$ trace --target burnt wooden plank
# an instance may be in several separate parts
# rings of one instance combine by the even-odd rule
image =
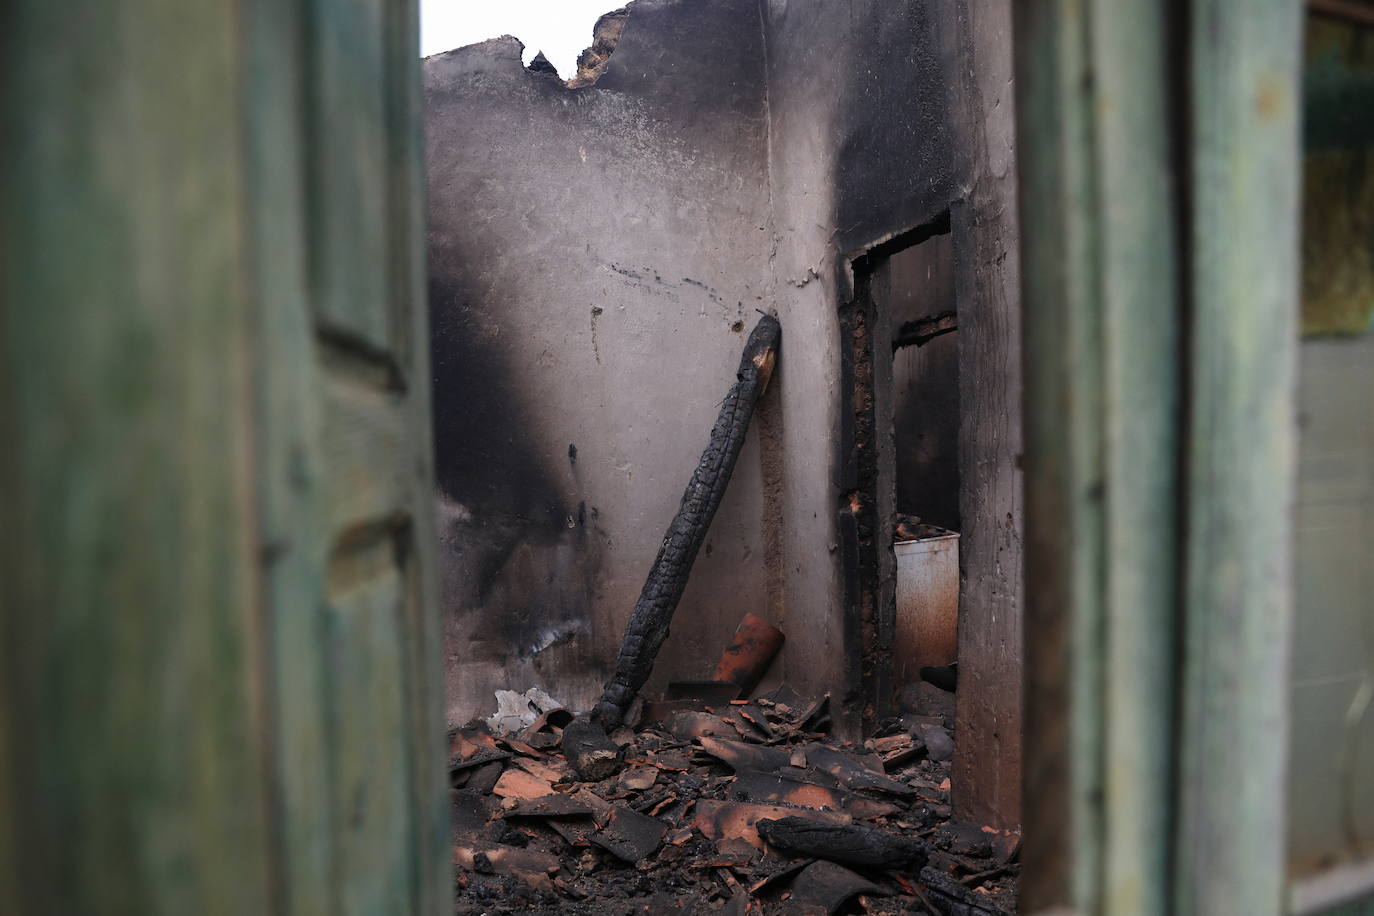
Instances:
[[[759,820],[757,826],[760,834],[768,843],[793,854],[826,859],[843,864],[869,868],[898,868],[919,870],[926,862],[926,846],[922,841],[864,825],[824,823],[801,816]]]
[[[778,319],[764,313],[747,339],[734,382],[722,403],[707,444],[683,494],[679,508],[669,526],[625,630],[614,671],[592,713],[593,720],[607,729],[619,725],[631,703],[650,675],[658,650],[667,637],[672,618],[684,591],[697,554],[703,544],[738,459],[757,402],[765,393],[779,354],[782,332]]]
[[[959,436],[960,596],[958,638],[960,671],[952,800],[959,817],[1001,827],[1019,825],[1021,818],[1022,571],[1021,374],[1021,326],[1014,147],[1010,3],[964,3],[953,36],[958,77],[950,88],[959,169],[967,194],[950,208],[955,262],[960,415]]]

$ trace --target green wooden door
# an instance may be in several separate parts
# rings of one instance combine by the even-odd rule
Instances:
[[[0,913],[437,913],[448,902],[438,626],[433,584],[416,25],[413,5],[395,0],[176,3],[18,0],[0,13],[0,105],[7,134],[0,171],[0,506]]]
[[[1297,0],[1156,4],[1098,0],[1029,0],[1014,7],[1026,367],[1027,690],[1026,835],[1021,904],[1027,913],[1062,906],[1087,914],[1278,914],[1284,910],[1284,782],[1288,707],[1285,689],[1292,604],[1290,514],[1293,493],[1295,324],[1298,280],[1298,119],[1301,7]]]

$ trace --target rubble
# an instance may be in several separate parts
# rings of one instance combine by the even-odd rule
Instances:
[[[619,770],[621,761],[621,748],[610,739],[598,724],[585,720],[574,720],[563,730],[562,747],[567,760],[580,780],[587,782],[597,782],[611,776]]]
[[[497,703],[497,712],[485,720],[492,734],[503,735],[521,731],[533,725],[542,715],[546,715],[549,711],[563,708],[563,704],[538,687],[531,687],[522,694],[508,690],[496,690],[495,695]]]
[[[450,734],[456,913],[657,914],[954,913],[990,916],[1014,912],[1019,835],[950,821],[948,760],[942,719],[911,713],[885,723],[862,744],[839,742],[826,735],[828,700],[801,697],[785,687],[745,700],[675,700],[668,723],[646,716],[636,729],[618,728],[609,734],[566,710],[547,710],[518,733],[497,735],[481,720]]]

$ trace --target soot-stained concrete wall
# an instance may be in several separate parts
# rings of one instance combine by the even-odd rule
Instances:
[[[804,621],[805,651],[789,655],[787,664],[818,658],[828,684],[840,685],[841,706],[852,727],[883,694],[864,689],[865,652],[882,654],[881,638],[867,638],[855,608],[835,607],[846,577],[836,563],[810,562],[820,532],[812,518],[842,517],[845,494],[842,411],[851,410],[840,388],[841,342],[836,313],[855,297],[853,260],[885,245],[919,237],[946,213],[953,251],[959,386],[958,501],[961,535],[960,681],[954,801],[960,817],[1006,827],[1020,820],[1022,542],[1019,281],[1011,69],[1011,4],[1006,0],[826,3],[766,0],[771,196],[776,248],[773,263],[779,311],[788,335],[781,400],[785,416],[786,544],[785,603],[789,620]],[[891,365],[873,365],[880,445],[877,490],[883,506],[895,502],[894,460],[884,424],[893,411],[882,382]],[[817,402],[829,405],[828,437],[796,418]],[[878,338],[892,331],[879,303],[874,316]],[[883,549],[890,538],[890,518],[880,517],[878,539]],[[891,576],[891,553],[880,550],[880,578]],[[826,533],[836,553],[841,540],[833,523]]]
[[[577,708],[590,707],[613,664],[621,630],[706,439],[759,308],[771,305],[766,279],[770,251],[762,35],[754,0],[688,2],[636,2],[604,75],[591,87],[568,90],[556,76],[524,69],[519,42],[504,37],[426,60],[434,394],[447,641],[449,718],[457,722],[492,707],[492,690],[541,685]],[[707,678],[742,614],[766,605],[763,481],[757,433],[752,431],[680,608],[657,678]]]
[[[785,420],[781,437],[785,485],[784,594],[789,644],[782,671],[791,680],[810,672],[834,694],[841,727],[857,731],[866,705],[863,623],[846,601],[841,538],[836,524],[852,484],[844,479],[842,416],[840,307],[854,296],[850,259],[870,246],[932,220],[946,208],[954,187],[944,94],[946,62],[940,58],[938,3],[867,0],[845,4],[768,0],[764,4],[767,47],[774,288],[785,337],[779,401]],[[889,548],[881,553],[889,583],[896,567]],[[891,519],[884,519],[879,539],[891,537]]]
[[[520,44],[504,38],[426,60],[436,423],[444,553],[450,719],[461,720],[491,706],[491,690],[539,683],[577,707],[590,705],[612,665],[621,631],[702,446],[757,308],[776,312],[784,325],[781,360],[662,654],[655,679],[705,677],[743,612],[760,610],[788,634],[773,676],[806,691],[833,693],[840,728],[855,731],[877,701],[862,680],[868,647],[846,599],[837,519],[848,495],[842,450],[841,311],[856,296],[852,262],[874,246],[937,220],[953,225],[961,355],[976,344],[973,364],[986,371],[987,355],[1020,349],[1006,299],[986,291],[1014,289],[1015,230],[1005,185],[986,182],[986,140],[970,135],[991,102],[975,95],[972,49],[1009,41],[970,9],[1006,11],[1007,1],[867,0],[637,0],[601,79],[578,90],[519,66]],[[976,429],[959,432],[980,473],[1001,489],[959,493],[965,524],[1000,530],[1020,520],[1005,488],[1019,445],[999,419],[991,441]],[[1000,602],[981,611],[1019,629],[1019,557],[999,549],[991,559],[970,559],[966,579],[989,578]],[[1004,355],[991,375],[997,403],[1016,404],[1014,355]],[[889,423],[881,487],[895,500]],[[983,310],[979,340],[965,342],[965,310]],[[883,575],[892,578],[892,555],[883,543]]]

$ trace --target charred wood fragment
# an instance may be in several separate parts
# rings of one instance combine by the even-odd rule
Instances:
[[[735,382],[723,402],[707,446],[683,496],[679,511],[670,525],[627,626],[614,673],[592,715],[606,729],[619,725],[635,696],[650,675],[658,650],[668,633],[673,614],[685,588],[690,571],[724,493],[745,438],[754,407],[769,382],[780,344],[781,326],[775,317],[764,315],[746,342]]]
[[[927,866],[921,869],[919,876],[920,883],[942,912],[956,914],[960,916],[1007,916],[1005,911],[938,869]]]
[[[619,770],[621,763],[621,750],[607,735],[600,725],[595,722],[579,719],[569,723],[562,733],[562,749],[578,778],[585,782],[597,782],[613,775]]]
[[[759,820],[757,826],[759,833],[769,844],[790,852],[854,866],[877,868],[920,868],[926,861],[926,846],[919,840],[856,824],[827,824],[805,817],[785,817],[777,820]]]
[[[907,346],[923,346],[935,338],[957,330],[957,314],[951,311],[946,311],[933,316],[924,317],[904,323],[893,336],[892,347],[894,351]]]

